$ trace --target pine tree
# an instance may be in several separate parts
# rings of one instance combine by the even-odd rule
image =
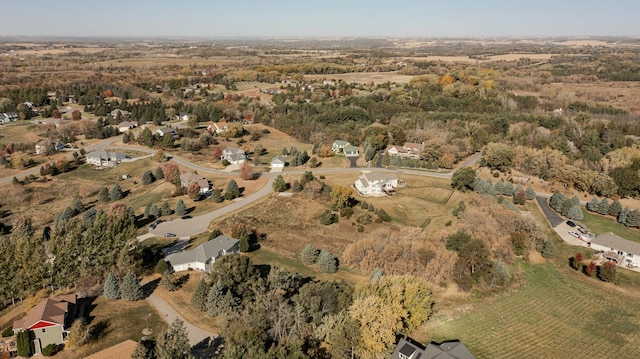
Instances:
[[[161,216],[161,212],[157,205],[153,204],[152,204],[149,210],[149,215],[154,218],[157,218]]]
[[[216,238],[221,235],[223,235],[223,233],[220,229],[216,228],[212,230],[209,235],[208,240],[211,240]]]
[[[182,216],[186,214],[187,210],[185,205],[183,201],[181,199],[177,201],[175,209],[175,214],[179,216]]]
[[[221,194],[220,190],[213,188],[211,192],[211,194],[210,198],[213,203],[220,203],[224,201],[224,199]]]
[[[598,212],[599,202],[597,198],[598,197],[593,197],[587,204],[586,206],[588,210],[592,212]]]
[[[609,210],[609,204],[607,199],[605,198],[603,198],[598,205],[597,209],[597,213],[604,215],[608,214]]]
[[[71,207],[74,211],[76,215],[77,214],[81,213],[85,210],[85,206],[84,205],[80,198],[77,196],[76,196],[73,201]]]
[[[525,192],[526,198],[526,200],[532,200],[534,199],[536,195],[536,191],[531,187],[528,187]]]
[[[115,183],[110,192],[110,200],[113,201],[117,201],[123,198],[123,193],[119,185],[120,184]]]
[[[248,252],[250,248],[249,239],[248,235],[245,230],[245,232],[243,232],[239,239],[239,251],[243,253]]]
[[[110,200],[109,190],[105,187],[102,187],[99,192],[99,196],[100,202],[105,203],[109,202]]]
[[[289,153],[286,147],[284,147],[281,152],[281,154],[283,157],[287,157],[289,154]]]
[[[283,192],[287,189],[287,185],[282,175],[278,175],[274,181],[272,185],[274,191],[277,192]]]
[[[191,306],[195,309],[203,312],[207,310],[207,298],[210,288],[204,279],[201,279],[192,296],[191,301]]]
[[[161,274],[165,273],[166,271],[171,270],[170,265],[164,259],[160,259],[157,263],[154,270],[155,270],[156,273]]]
[[[225,292],[220,283],[221,282],[217,282],[210,288],[207,295],[206,306],[207,316],[214,317],[222,314],[220,309],[223,298]]]
[[[609,215],[611,215],[615,217],[617,217],[622,210],[622,206],[619,200],[616,199],[609,207]]]
[[[173,211],[170,207],[168,202],[166,200],[162,205],[160,209],[161,215],[164,216],[168,216],[172,214],[173,212]]]
[[[164,179],[164,172],[162,168],[161,167],[157,167],[155,171],[155,178],[158,179]]]
[[[103,296],[108,299],[113,300],[121,298],[121,295],[119,286],[118,281],[113,274],[114,273],[109,273],[106,280],[103,291]]]
[[[316,261],[318,256],[318,252],[315,248],[313,244],[307,244],[303,249],[301,253],[301,262],[306,265],[310,265],[315,263]]]
[[[166,269],[163,274],[161,278],[160,285],[164,286],[166,290],[170,292],[178,289],[177,284],[176,278],[175,277],[170,270]]]
[[[620,223],[626,226],[627,226],[627,219],[629,215],[630,211],[628,207],[625,207],[625,208],[621,210],[617,218],[618,223]]]
[[[506,182],[503,188],[503,194],[506,196],[513,196],[514,192],[514,188],[512,183],[510,182]]]
[[[23,330],[17,333],[16,338],[17,354],[21,357],[25,358],[30,357],[32,353],[31,350],[30,339],[28,331]]]
[[[155,181],[155,177],[154,176],[150,170],[148,170],[144,172],[141,179],[142,184],[147,185],[152,183]]]
[[[122,284],[120,290],[122,299],[130,301],[136,301],[144,298],[144,294],[137,278],[134,273],[128,272],[123,279]]]
[[[131,356],[131,359],[147,359],[151,358],[151,355],[150,350],[145,344],[143,340],[141,339],[137,344]]]
[[[338,269],[337,259],[327,250],[322,250],[318,256],[317,262],[319,270],[326,273],[335,273]]]
[[[377,267],[375,268],[374,268],[370,275],[369,280],[371,282],[379,282],[385,275],[385,274],[381,268]]]
[[[576,195],[575,195],[571,198],[572,203],[576,206],[580,206],[581,203],[579,197]]]
[[[567,217],[570,209],[573,207],[573,202],[569,199],[565,199],[565,201],[562,206],[560,212],[563,216]]]
[[[567,214],[567,217],[573,220],[581,220],[584,218],[583,213],[580,206],[576,205],[573,205],[569,210]]]
[[[228,200],[231,200],[240,197],[240,193],[239,188],[235,180],[231,179],[228,183],[226,189],[224,198]]]
[[[626,224],[629,227],[640,227],[640,212],[636,209],[630,211],[627,217]]]
[[[150,218],[150,212],[152,204],[151,203],[147,203],[145,207],[144,213],[144,217],[146,218]]]
[[[161,334],[157,341],[155,350],[157,359],[186,359],[190,357],[191,348],[189,344],[188,334],[183,322],[178,318],[176,318],[165,332]]]
[[[498,195],[500,195],[504,193],[504,182],[501,180],[497,182],[496,183],[493,188],[495,193]]]

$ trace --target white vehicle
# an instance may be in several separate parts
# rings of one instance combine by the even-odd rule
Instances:
[[[569,231],[568,233],[572,236],[578,238],[581,236],[576,232],[574,231]]]

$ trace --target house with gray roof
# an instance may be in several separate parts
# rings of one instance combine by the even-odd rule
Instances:
[[[276,168],[281,168],[285,167],[286,163],[284,156],[280,155],[278,155],[274,157],[271,162],[271,167]]]
[[[339,140],[335,140],[332,145],[332,151],[335,153],[342,153],[345,147],[347,146],[351,146],[351,144],[347,141]]]
[[[349,144],[343,148],[343,152],[345,155],[346,156],[358,156],[359,154],[358,147],[354,146]]]
[[[241,164],[245,161],[246,157],[245,152],[241,149],[232,146],[228,146],[223,150],[222,159],[226,159],[230,164]]]
[[[174,253],[167,255],[165,259],[172,267],[175,272],[190,270],[198,270],[209,274],[211,265],[217,260],[223,256],[230,254],[239,252],[239,240],[223,235],[221,235],[191,250]]]
[[[443,342],[441,343],[431,342],[426,348],[419,343],[409,338],[401,338],[391,356],[391,359],[474,359],[473,355],[462,342],[456,340]]]
[[[355,182],[354,186],[359,193],[364,196],[384,196],[393,193],[398,185],[398,178],[395,173],[379,172],[364,172]]]
[[[613,260],[619,265],[623,266],[636,267],[640,266],[640,243],[627,240],[611,232],[603,233],[592,239],[589,245],[595,250],[604,252],[606,258]]]
[[[121,153],[109,151],[100,150],[91,152],[86,155],[86,162],[97,167],[113,167],[129,157]]]
[[[15,112],[6,112],[4,113],[0,113],[0,123],[4,123],[11,122],[19,120],[19,115]]]
[[[210,194],[210,189],[209,182],[203,177],[193,172],[186,172],[180,175],[181,186],[187,188],[194,182],[197,183],[200,189],[200,195],[206,196]]]

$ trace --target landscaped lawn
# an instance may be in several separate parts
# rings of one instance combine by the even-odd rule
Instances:
[[[463,309],[459,308],[453,313],[446,311],[435,314],[426,327],[412,335],[423,342],[460,339],[477,358],[593,358],[616,357],[632,358],[640,356],[640,309],[637,305],[637,294],[630,295],[611,284],[587,278],[576,278],[580,273],[561,273],[553,264],[521,265],[527,283],[524,287],[491,298],[477,298],[476,302]]]
[[[580,222],[584,224],[597,235],[604,233],[611,232],[631,241],[640,242],[640,230],[627,227],[619,223],[611,216],[604,216],[591,213],[585,209],[583,209],[584,217]]]

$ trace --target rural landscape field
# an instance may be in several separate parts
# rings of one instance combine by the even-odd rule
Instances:
[[[562,6],[531,21],[540,10],[523,4],[510,8],[467,9],[474,17],[445,4],[411,5],[402,9],[373,2],[352,4],[317,4],[313,11],[258,4],[197,4],[188,0],[189,19],[162,1],[153,8],[117,1],[106,8],[81,7],[66,1],[29,24],[13,22],[0,36],[0,358],[24,357],[173,359],[178,358],[566,358],[640,357],[640,39],[627,31],[629,8],[615,19],[603,8],[598,36],[575,35],[588,30],[576,16],[557,26],[559,14],[589,11]],[[9,6],[11,20],[28,12],[27,2]],[[443,22],[446,14],[461,18],[455,29]],[[364,10],[377,25],[352,15]]]

